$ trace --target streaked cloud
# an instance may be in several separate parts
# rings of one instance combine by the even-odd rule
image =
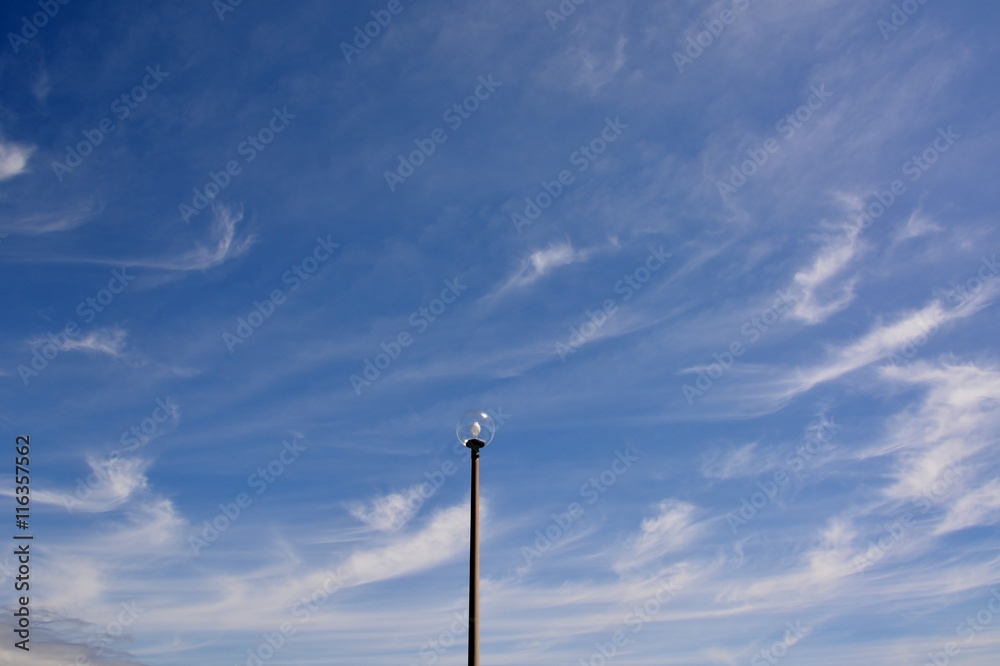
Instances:
[[[44,489],[37,491],[34,498],[38,502],[62,507],[71,512],[98,513],[106,512],[122,506],[140,492],[148,489],[148,480],[145,474],[151,462],[137,457],[117,456],[109,456],[104,458],[88,457],[87,462],[91,472],[81,475],[74,487],[68,487],[61,491]]]
[[[790,289],[800,295],[790,314],[808,325],[815,325],[823,322],[833,315],[847,307],[855,297],[856,276],[841,275],[854,260],[860,250],[859,234],[856,229],[847,228],[844,233],[828,240],[814,258],[810,266],[796,273]]]
[[[397,530],[405,525],[418,511],[424,500],[420,490],[425,488],[424,484],[418,484],[402,491],[377,497],[367,502],[360,502],[349,504],[349,512],[360,521],[379,531],[390,532]]]
[[[408,575],[439,565],[457,556],[468,543],[468,507],[457,506],[434,513],[430,518],[427,525],[417,533],[398,538],[390,545],[353,552],[339,570],[355,586]]]
[[[0,269],[9,288],[0,340],[0,419],[11,434],[30,434],[34,582],[32,652],[39,663],[326,663],[331,650],[354,666],[464,659],[469,547],[469,455],[453,436],[456,415],[487,408],[504,424],[481,459],[483,652],[502,664],[623,662],[643,666],[759,663],[796,628],[788,663],[922,663],[956,638],[954,617],[975,617],[1000,585],[994,534],[1000,519],[996,250],[1000,245],[989,181],[999,141],[983,8],[954,5],[944,18],[927,3],[885,36],[894,8],[831,0],[809,3],[565,3],[465,5],[424,0],[397,14],[309,1],[269,12],[259,3],[220,3],[193,13],[127,2],[113,16],[85,4],[51,18],[6,71],[0,161]],[[970,666],[993,664],[999,641],[984,630],[958,657]],[[99,651],[93,644],[133,600],[142,612]],[[84,299],[97,316],[73,336],[56,333]],[[46,165],[75,151],[85,161],[61,182]],[[110,273],[125,268],[137,278],[121,295]],[[0,553],[0,584],[16,575],[18,562]],[[182,201],[203,206],[188,225],[176,214]],[[287,445],[288,434],[309,433],[307,450]],[[406,182],[390,192],[384,174],[396,170]],[[130,38],[95,43],[125,24]],[[183,403],[184,419],[155,410]],[[21,663],[8,642],[0,660]],[[358,396],[352,374],[371,382]],[[249,43],[253,58],[229,58]]]
[[[502,295],[512,290],[522,289],[535,283],[551,273],[558,268],[588,261],[590,252],[575,249],[569,242],[550,244],[546,248],[533,251],[522,262],[518,270],[502,285],[495,292],[496,296]]]
[[[59,350],[64,352],[79,351],[90,353],[102,354],[116,358],[122,357],[125,353],[128,334],[126,330],[116,326],[95,329],[79,337],[65,335],[59,336],[58,341],[54,342],[48,338],[35,338],[29,341],[29,345],[34,348],[48,343],[57,344]]]

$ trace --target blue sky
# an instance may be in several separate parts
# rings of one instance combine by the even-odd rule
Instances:
[[[468,408],[488,409],[499,426],[482,459],[482,651],[484,664],[995,664],[1000,648],[1000,505],[997,211],[997,5],[988,3],[724,0],[720,2],[367,2],[363,3],[86,2],[7,2],[0,12],[0,272],[7,287],[0,341],[0,427],[12,453],[17,435],[31,435],[31,664],[465,664],[469,456],[454,438],[455,421]],[[0,556],[4,608],[15,609],[13,549]],[[28,663],[7,632],[0,661]],[[3,497],[14,513],[14,469],[4,469]]]

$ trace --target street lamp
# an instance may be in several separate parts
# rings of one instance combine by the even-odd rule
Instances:
[[[464,413],[459,419],[456,430],[459,441],[471,450],[471,504],[469,608],[468,666],[480,666],[479,641],[479,546],[478,523],[479,465],[479,451],[491,441],[495,432],[495,424],[491,416],[485,412],[473,410]]]

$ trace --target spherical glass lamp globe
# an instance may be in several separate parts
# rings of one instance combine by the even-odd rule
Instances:
[[[470,410],[461,415],[457,425],[456,432],[459,441],[464,445],[469,446],[469,442],[476,441],[480,442],[479,447],[490,443],[495,433],[495,424],[493,419],[488,413],[477,410]]]

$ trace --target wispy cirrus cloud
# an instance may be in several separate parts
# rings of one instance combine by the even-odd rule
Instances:
[[[905,366],[887,366],[880,369],[879,376],[892,384],[922,388],[927,392],[919,403],[896,415],[888,422],[886,436],[859,454],[861,459],[878,456],[889,456],[893,459],[892,482],[884,490],[885,497],[893,502],[924,501],[942,507],[943,515],[935,529],[935,534],[944,534],[972,526],[993,524],[1000,519],[1000,487],[995,476],[1000,469],[992,452],[1000,422],[1000,370],[972,363],[958,364],[952,362],[934,363],[922,361]]]
[[[894,245],[899,243],[926,235],[940,232],[944,229],[921,210],[917,209],[908,217],[906,222],[897,232],[893,240]]]
[[[908,312],[891,324],[879,323],[857,341],[831,351],[828,361],[803,371],[796,391],[804,391],[818,384],[833,380],[862,367],[869,365],[886,357],[941,326],[974,315],[991,303],[1000,291],[1000,286],[990,283],[961,306],[949,308],[937,298],[918,310]]]
[[[353,502],[348,507],[349,511],[355,518],[378,531],[389,532],[395,531],[404,526],[416,513],[423,502],[423,497],[420,492],[424,485],[418,484],[402,491],[377,497],[367,502]]]
[[[195,241],[195,248],[165,257],[132,257],[118,258],[47,256],[26,256],[10,257],[13,261],[121,266],[159,270],[181,273],[208,270],[245,254],[256,240],[253,235],[239,236],[238,228],[244,217],[244,210],[215,205],[209,229],[207,242]],[[79,225],[94,213],[69,216],[54,216],[30,220],[19,229],[24,233],[39,233],[67,230]]]
[[[816,603],[823,599],[840,593],[839,582],[857,573],[851,559],[856,552],[856,541],[857,533],[850,521],[840,517],[833,517],[828,519],[818,531],[810,535],[811,545],[794,557],[794,563],[787,564],[770,575],[738,579],[729,584],[723,597],[728,602],[741,602],[765,607],[770,606],[793,608],[802,603]]]
[[[996,525],[1000,520],[1000,479],[994,479],[986,484],[973,488],[962,494],[949,508],[946,516],[935,530],[935,534],[945,534],[970,527]]]
[[[1000,284],[992,281],[984,283],[982,288],[959,305],[950,308],[940,299],[934,299],[919,309],[906,311],[890,324],[878,320],[868,332],[851,342],[838,346],[828,346],[824,360],[803,368],[779,368],[763,365],[745,373],[746,381],[715,391],[721,400],[738,402],[740,410],[767,413],[785,405],[792,399],[818,386],[838,379],[850,373],[883,360],[952,323],[972,316],[984,309],[1000,295]]]
[[[221,264],[228,260],[241,256],[250,248],[254,241],[253,235],[237,238],[237,227],[244,217],[242,208],[238,210],[222,206],[216,206],[213,210],[213,217],[210,234],[212,244],[198,244],[196,248],[171,259],[159,261],[152,260],[138,263],[135,265],[182,271],[194,271],[205,270]]]
[[[661,555],[665,552],[683,548],[697,537],[699,531],[696,527],[696,518],[699,512],[696,506],[687,502],[676,500],[663,500],[657,504],[655,515],[643,519],[640,526],[640,534],[636,543],[636,549],[639,554]]]
[[[102,354],[116,358],[122,357],[125,353],[128,334],[126,330],[116,326],[96,329],[80,337],[62,336],[56,341],[45,338],[34,338],[27,343],[32,347],[37,347],[47,343],[56,344],[61,352],[81,351],[81,352]]]
[[[91,202],[87,205],[68,209],[42,212],[35,211],[27,214],[8,215],[4,221],[4,230],[10,233],[26,235],[30,236],[68,231],[77,228],[96,216],[103,210],[103,205],[98,202]]]
[[[456,639],[436,663],[458,659],[467,593],[468,507],[461,483],[422,502],[411,482],[416,456],[436,448],[457,409],[503,405],[515,417],[484,470],[484,490],[503,506],[500,520],[483,521],[482,604],[491,630],[484,646],[505,665],[591,662],[622,631],[628,638],[616,655],[637,666],[754,663],[800,618],[816,630],[788,652],[794,663],[916,663],[954,638],[955,625],[938,610],[975,615],[983,588],[1000,582],[988,543],[997,518],[993,368],[987,365],[996,318],[987,286],[964,308],[926,289],[975,275],[960,258],[997,245],[984,176],[999,136],[990,123],[988,41],[976,9],[921,10],[885,39],[877,25],[893,8],[832,0],[810,3],[589,3],[562,16],[554,0],[528,12],[505,4],[467,7],[432,2],[399,15],[355,55],[302,68],[302,54],[322,53],[332,24],[347,45],[368,20],[333,3],[308,3],[277,15],[251,3],[220,17],[232,46],[279,34],[263,59],[219,66],[219,22],[132,3],[117,17],[79,8],[52,21],[64,51],[87,52],[86,62],[50,61],[51,79],[28,66],[16,74],[2,113],[18,122],[16,141],[40,144],[17,175],[0,182],[0,254],[14,292],[4,348],[22,357],[36,317],[53,317],[76,301],[65,285],[100,293],[106,269],[134,268],[143,298],[126,298],[64,348],[66,373],[23,391],[10,374],[4,406],[63,461],[147,415],[156,396],[177,395],[189,405],[184,427],[166,429],[156,468],[126,457],[42,467],[38,500],[50,536],[39,544],[38,663],[243,663],[260,645],[282,663],[322,663],[331,645],[354,666],[430,661],[420,649]],[[39,168],[40,153],[95,136],[90,128],[159,61],[186,63],[104,137],[86,172],[59,186]],[[449,105],[475,104],[474,75],[504,80],[503,87],[435,148],[408,186],[386,198],[382,170],[426,143]],[[336,231],[356,250],[318,271],[284,308],[270,310],[269,279],[318,234]],[[565,528],[566,502],[579,498],[574,469],[602,470],[610,441],[650,442],[641,461]],[[830,215],[830,192],[855,192],[870,206],[894,178],[906,179],[906,193],[859,237],[807,223]],[[512,236],[500,213],[580,163],[570,154],[600,150],[525,235]],[[859,575],[853,563],[926,488],[942,488],[933,505],[871,571]],[[829,406],[845,425],[835,442],[796,470],[785,457],[800,449],[801,420]],[[469,294],[400,348],[392,340],[435,304],[436,283],[458,273]],[[726,207],[712,185],[771,137],[779,144]],[[964,138],[913,181],[900,168],[950,122]],[[300,426],[322,435],[305,465],[275,459],[274,436]],[[104,655],[86,645],[132,597],[145,610]],[[180,198],[214,181],[221,192],[190,226],[169,214]],[[714,381],[701,399],[686,405],[674,368],[696,365]],[[46,491],[72,491],[87,472],[103,480],[71,516]],[[619,114],[633,129],[605,151],[594,137],[601,116]],[[677,248],[677,261],[647,277],[638,268],[648,245]],[[121,24],[130,25],[128,48],[96,49],[87,36]],[[347,376],[372,361],[381,374],[371,394],[353,396]],[[286,103],[298,119],[288,131],[267,136],[265,110]],[[998,642],[985,631],[961,659],[985,666]],[[257,330],[239,355],[226,355],[219,334],[249,329]],[[562,532],[528,569],[520,547],[554,535]],[[570,339],[583,348],[564,365],[554,361],[553,346]],[[179,369],[135,363],[137,343]],[[821,110],[806,106],[813,83],[835,94]],[[737,534],[726,527],[725,513],[757,511]],[[895,368],[879,367],[912,343],[920,350]],[[257,231],[275,243],[263,258],[250,251]],[[76,210],[90,193],[108,205],[96,214]],[[247,475],[277,479],[259,495]],[[247,95],[216,95],[236,78]],[[212,543],[191,558],[192,535]],[[617,306],[612,317],[596,314],[609,297]],[[951,350],[945,364],[918,361]],[[658,599],[661,580],[679,589]],[[306,623],[293,609],[312,602]],[[786,137],[774,123],[795,118]],[[677,53],[695,58],[679,72]],[[0,656],[19,663],[9,643]]]
[[[402,536],[389,545],[355,552],[348,557],[341,567],[342,574],[356,586],[406,575],[441,564],[458,555],[468,543],[468,505],[452,507],[435,513],[424,528],[415,534]]]
[[[91,472],[78,482],[77,487],[63,491],[49,490],[38,490],[33,496],[36,501],[46,504],[63,506],[72,511],[80,511],[86,513],[101,513],[115,509],[123,505],[139,492],[148,489],[148,482],[145,473],[151,461],[135,457],[110,456],[105,458],[88,457],[87,462]]]
[[[518,270],[502,285],[494,292],[494,296],[502,295],[513,290],[521,289],[531,285],[553,272],[555,269],[573,264],[587,262],[591,252],[576,249],[568,242],[550,244],[547,248],[532,251],[522,262]]]
[[[705,535],[706,524],[698,519],[702,511],[692,503],[674,499],[664,499],[657,503],[653,514],[642,519],[638,532],[631,537],[625,551],[616,557],[615,570],[623,573],[658,566],[666,555],[684,551]]]
[[[757,454],[758,442],[751,442],[733,450],[725,452],[715,452],[705,459],[701,468],[701,473],[705,478],[715,480],[726,480],[758,474],[762,469],[762,463]]]
[[[172,257],[158,259],[154,258],[132,259],[122,260],[118,259],[96,262],[117,265],[125,264],[136,267],[183,272],[207,270],[244,254],[253,245],[254,237],[250,235],[239,238],[237,232],[238,226],[244,217],[244,210],[219,205],[214,207],[212,221],[210,226],[208,243],[196,243],[195,248]]]
[[[791,312],[792,316],[809,325],[820,324],[849,305],[855,296],[856,276],[842,277],[842,274],[859,253],[860,247],[857,229],[848,228],[843,235],[838,235],[827,242],[816,255],[810,265],[795,274],[790,288],[800,295]]]

